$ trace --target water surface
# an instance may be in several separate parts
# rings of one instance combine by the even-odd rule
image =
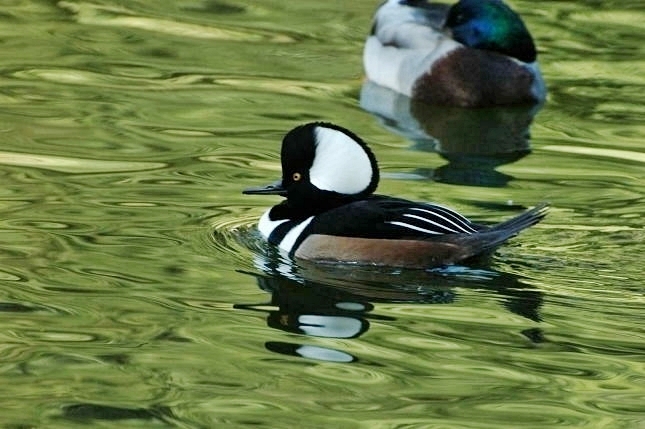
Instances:
[[[138,427],[395,428],[645,428],[644,233],[643,229],[645,64],[642,40],[645,6],[639,1],[513,1],[536,38],[550,99],[539,109],[471,113],[428,108],[379,92],[381,112],[367,106],[360,53],[377,2],[233,2],[217,1],[141,2],[12,0],[0,11],[0,176],[0,320],[2,396],[0,426],[9,428]],[[384,171],[379,192],[449,205],[481,222],[507,218],[543,200],[554,206],[547,219],[497,251],[490,261],[479,266],[425,272],[294,265],[264,246],[253,226],[261,214],[277,198],[240,195],[243,188],[268,182],[279,176],[279,140],[291,127],[309,120],[328,120],[349,127],[370,143]],[[489,124],[485,132],[465,135],[454,130],[473,130],[474,124]],[[501,154],[480,143],[505,144]]]

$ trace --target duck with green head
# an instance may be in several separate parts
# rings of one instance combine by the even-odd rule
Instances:
[[[433,104],[473,107],[521,104],[534,104],[543,102],[546,96],[546,88],[537,63],[537,53],[533,39],[520,16],[500,0],[462,0],[451,6],[420,0],[387,0],[376,12],[371,33],[366,42],[364,52],[364,67],[369,80],[413,98]]]

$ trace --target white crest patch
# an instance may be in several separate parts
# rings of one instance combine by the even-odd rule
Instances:
[[[360,144],[344,133],[338,130],[319,126],[315,128],[316,140],[316,151],[314,161],[310,171],[310,180],[313,185],[322,190],[333,191],[344,194],[356,194],[365,190],[369,185],[373,176],[372,165],[366,152]]]

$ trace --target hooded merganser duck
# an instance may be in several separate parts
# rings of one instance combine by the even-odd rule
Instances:
[[[258,227],[261,234],[272,244],[289,253],[290,257],[321,262],[336,262],[412,268],[429,268],[455,263],[488,253],[522,230],[537,223],[546,215],[547,205],[540,205],[511,219],[491,227],[475,224],[453,210],[434,204],[413,202],[403,199],[373,194],[379,182],[379,171],[375,157],[364,141],[349,130],[330,123],[314,122],[296,127],[287,133],[283,140],[281,149],[282,179],[265,187],[245,189],[244,194],[274,194],[286,197],[283,202],[271,208],[262,215]]]
[[[532,37],[518,14],[500,0],[461,0],[452,6],[430,3],[425,0],[387,0],[377,10],[370,36],[366,41],[363,60],[366,73],[369,80],[413,98],[434,104],[468,107],[519,104],[535,104],[543,101],[546,96],[546,88],[538,66],[536,49]]]

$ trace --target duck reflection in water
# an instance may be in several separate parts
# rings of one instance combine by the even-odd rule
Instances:
[[[475,186],[502,187],[514,178],[495,170],[499,166],[517,161],[530,153],[530,126],[534,117],[543,105],[477,108],[467,108],[436,106],[413,100],[406,96],[366,80],[361,90],[360,105],[363,109],[377,117],[385,128],[412,141],[416,150],[436,152],[449,163],[436,169],[419,169],[416,173],[434,181],[446,183]]]
[[[542,293],[524,284],[514,275],[483,269],[453,266],[449,269],[427,271],[413,270],[397,270],[327,264],[301,263],[295,265],[275,253],[269,257],[257,256],[256,263],[262,274],[248,273],[254,276],[260,289],[271,294],[271,301],[255,304],[235,304],[236,309],[266,313],[268,326],[283,331],[312,337],[345,339],[356,338],[365,334],[370,328],[370,321],[393,322],[395,318],[374,312],[376,303],[450,304],[458,299],[457,287],[493,289],[503,297],[503,305],[510,311],[533,321],[541,321],[539,311],[543,300]],[[272,352],[318,360],[341,362],[353,362],[358,358],[346,352],[324,346],[275,341],[270,341],[264,344]],[[542,333],[538,327],[521,331],[531,342],[538,343],[542,341]]]

